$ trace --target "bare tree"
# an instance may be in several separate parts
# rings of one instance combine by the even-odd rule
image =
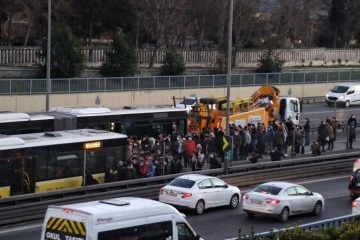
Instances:
[[[174,45],[178,39],[180,32],[182,32],[184,25],[184,15],[186,11],[187,4],[187,0],[137,0],[133,2],[140,23],[142,27],[149,35],[155,43],[154,50],[149,64],[149,68],[152,68],[154,65],[155,58],[158,51],[162,44],[166,44],[167,46]]]

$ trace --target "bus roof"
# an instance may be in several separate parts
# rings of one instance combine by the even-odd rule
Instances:
[[[77,116],[77,117],[100,116],[120,115],[125,114],[134,114],[151,113],[155,113],[178,112],[184,112],[184,109],[173,108],[171,107],[154,106],[150,106],[148,107],[140,107],[136,108],[134,107],[112,108],[111,109],[107,108],[99,107],[100,108],[92,107],[60,107],[52,108],[50,112],[59,113],[65,113]]]
[[[171,206],[157,201],[143,198],[131,197],[122,197],[113,199],[92,201],[83,203],[78,203],[59,206],[49,206],[48,211],[49,214],[49,209],[54,209],[68,212],[78,212],[95,217],[97,219],[105,219],[109,220],[111,217],[111,221],[122,221],[130,219],[153,216],[157,216],[167,214],[179,214],[178,210]],[[96,221],[98,223],[102,222]]]
[[[26,113],[14,112],[4,112],[0,113],[0,123],[11,122],[31,121],[44,120],[50,120],[54,119],[54,117],[40,114],[34,115],[30,115]]]
[[[58,145],[62,144],[75,143],[82,143],[87,142],[107,140],[114,139],[123,139],[128,137],[123,134],[101,130],[89,129],[78,129],[76,130],[59,131],[53,132],[24,134],[7,136],[0,137],[0,150],[6,150],[23,148],[43,146]]]

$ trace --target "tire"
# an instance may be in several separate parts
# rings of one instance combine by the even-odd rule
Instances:
[[[236,194],[235,194],[231,197],[229,205],[231,208],[236,208],[238,206],[239,202],[239,196]]]
[[[346,101],[345,106],[346,108],[350,107],[350,102],[348,101]]]
[[[316,202],[316,203],[312,212],[313,215],[315,216],[319,216],[321,214],[322,210],[322,203],[323,202],[320,201]]]
[[[197,215],[201,215],[204,211],[205,207],[205,202],[202,200],[200,200],[196,203],[195,208],[195,212]]]
[[[255,214],[251,212],[246,212],[248,218],[254,218]]]
[[[278,217],[279,221],[282,222],[286,222],[288,220],[290,213],[289,209],[288,207],[284,207],[281,212],[279,216]]]

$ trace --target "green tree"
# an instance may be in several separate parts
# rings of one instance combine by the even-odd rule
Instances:
[[[63,24],[55,24],[52,32],[51,43],[51,54],[50,52],[51,60],[51,78],[66,78],[79,77],[83,71],[84,67],[84,63],[85,59],[83,55],[79,50],[81,46],[80,42],[73,34],[70,28]],[[46,61],[46,41],[43,45],[42,58]],[[45,63],[44,70],[46,67]]]
[[[329,21],[332,26],[333,26],[334,36],[334,48],[338,47],[337,46],[337,42],[339,38],[343,38],[345,19],[346,21],[346,0],[332,0],[331,2],[331,6],[329,12]]]
[[[281,72],[284,61],[280,59],[278,54],[276,54],[272,49],[268,49],[270,50],[265,51],[261,58],[258,62],[258,67],[256,70],[257,73],[264,73]]]
[[[165,60],[164,61],[164,65],[161,66],[161,75],[166,76],[183,75],[183,74],[185,71],[185,65],[184,61],[183,56],[174,49],[169,49],[171,50],[167,51]]]
[[[137,59],[136,55],[135,50],[128,42],[123,36],[116,36],[112,44],[112,49],[106,53],[106,58],[104,63],[101,67],[100,70],[101,75],[105,77],[123,77],[132,76],[136,73],[137,69]]]

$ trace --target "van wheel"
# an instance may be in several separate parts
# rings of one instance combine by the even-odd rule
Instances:
[[[345,106],[347,109],[350,105],[350,102],[348,101],[346,101]]]
[[[196,204],[195,206],[195,210],[196,214],[200,215],[204,212],[205,206],[205,202],[203,200],[199,200]]]

